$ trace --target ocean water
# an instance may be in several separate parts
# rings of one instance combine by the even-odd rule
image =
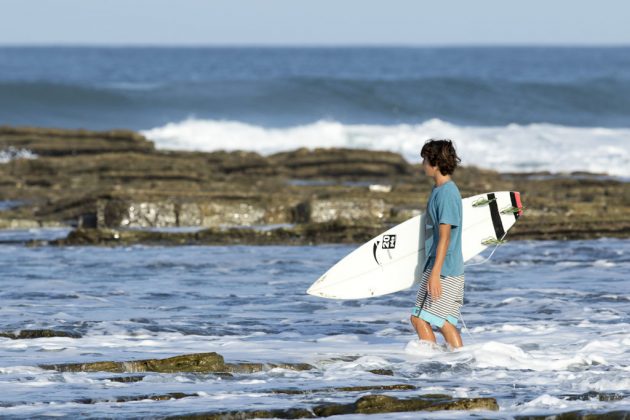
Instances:
[[[420,145],[429,137],[454,139],[466,164],[508,171],[588,171],[630,177],[630,48],[125,48],[0,48],[0,124],[47,126],[96,129],[127,128],[141,131],[161,149],[198,150],[245,149],[267,154],[299,147],[358,147],[399,152],[415,163]]]
[[[69,229],[0,231],[0,331],[49,328],[79,333],[83,338],[0,339],[0,417],[149,417],[218,410],[315,406],[324,401],[349,402],[366,393],[321,391],[298,395],[272,393],[278,389],[318,390],[338,386],[412,384],[420,390],[387,392],[400,397],[440,392],[459,397],[495,396],[502,411],[477,413],[484,418],[507,418],[522,414],[551,414],[577,410],[630,410],[630,239],[579,241],[525,241],[503,245],[486,264],[469,267],[463,316],[468,328],[463,349],[453,352],[420,344],[408,323],[415,295],[413,290],[361,301],[332,301],[305,295],[306,288],[335,262],[352,250],[352,246],[285,247],[281,246],[68,248],[25,247],[25,240],[64,237]],[[421,144],[429,137],[454,139],[465,164],[507,171],[590,171],[630,179],[630,48],[4,48],[0,48],[0,124],[93,129],[127,128],[141,131],[161,149],[192,150],[250,150],[265,154],[302,147],[348,147],[395,151],[416,163]],[[110,373],[59,373],[38,368],[38,364],[140,359],[213,351],[223,354],[228,362],[305,362],[316,366],[313,371],[297,372],[278,369],[226,379],[212,375],[148,373],[139,383],[110,382]],[[198,395],[180,400],[115,402],[117,398],[180,392]],[[37,159],[29,150],[0,150],[0,164],[18,158]],[[470,412],[427,414],[432,418],[467,418]],[[393,370],[394,376],[379,376],[368,371],[380,368]],[[616,395],[614,401],[600,401],[592,392]],[[415,414],[394,414],[374,418],[412,418]],[[0,202],[0,211],[20,202]]]
[[[407,320],[416,292],[412,290],[360,301],[325,300],[304,294],[307,287],[332,264],[352,250],[351,246],[288,247],[284,246],[177,247],[63,248],[46,247],[30,248],[21,243],[30,237],[51,238],[65,234],[63,230],[4,231],[0,248],[0,330],[55,328],[82,334],[82,338],[45,338],[29,340],[0,339],[0,417],[147,417],[216,410],[303,407],[328,401],[351,402],[367,392],[317,392],[295,395],[271,393],[278,389],[318,389],[342,386],[400,384],[416,385],[420,390],[384,392],[399,397],[441,392],[457,397],[496,397],[501,411],[476,413],[483,418],[507,418],[523,414],[550,414],[578,410],[630,410],[630,240],[611,239],[584,241],[526,241],[510,243],[499,248],[488,263],[468,267],[463,316],[469,331],[463,333],[465,348],[452,352],[420,345]],[[107,380],[109,373],[60,373],[39,369],[38,364],[138,359],[215,351],[224,355],[227,362],[308,362],[316,367],[311,371],[297,372],[279,369],[221,379],[213,375],[148,373],[140,383],[118,383]],[[115,398],[181,392],[197,395],[179,400],[115,402]],[[426,418],[467,418],[476,414],[465,412],[423,413]],[[582,396],[589,392],[617,394],[617,400],[607,401]],[[371,369],[392,369],[393,377],[370,374]],[[411,418],[414,414],[376,415],[369,418]],[[77,402],[84,397],[95,400],[94,405]]]

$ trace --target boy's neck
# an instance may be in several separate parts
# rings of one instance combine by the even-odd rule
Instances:
[[[443,175],[439,170],[434,174],[433,179],[434,177],[435,186],[438,187],[443,185],[451,180],[451,176],[449,175]]]

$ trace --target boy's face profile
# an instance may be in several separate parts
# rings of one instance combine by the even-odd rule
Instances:
[[[422,165],[425,175],[432,178],[439,169],[437,166],[431,166],[431,165],[427,158],[423,158]]]

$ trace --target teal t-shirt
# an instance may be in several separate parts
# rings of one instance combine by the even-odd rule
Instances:
[[[439,224],[448,224],[452,226],[450,236],[450,240],[444,263],[440,274],[443,276],[456,276],[464,274],[464,265],[461,240],[463,219],[462,208],[462,200],[459,190],[453,181],[450,181],[438,187],[434,186],[427,204],[426,219],[425,246],[425,252],[427,260],[425,270],[432,269],[435,259],[437,245],[439,241]]]

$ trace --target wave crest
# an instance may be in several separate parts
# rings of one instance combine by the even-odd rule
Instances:
[[[234,121],[188,119],[183,121],[144,131],[144,135],[155,143],[158,149],[202,151],[231,150],[248,150],[266,155],[302,147],[311,148],[324,147],[355,148],[390,151],[399,153],[412,163],[420,162],[419,152],[423,143],[429,138],[451,138],[455,143],[464,164],[506,172],[526,172],[539,171],[562,172],[583,171],[630,178],[630,129],[568,127],[549,124],[511,125],[492,127],[460,126],[437,119],[431,119],[421,124],[379,125],[352,125],[323,120],[311,124],[282,128],[270,128]]]

